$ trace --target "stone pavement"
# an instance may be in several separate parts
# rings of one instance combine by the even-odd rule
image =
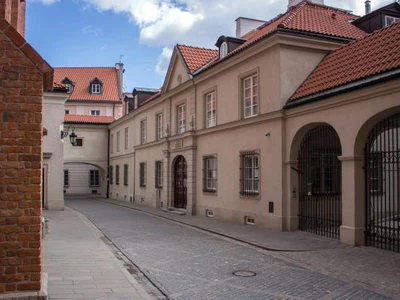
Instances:
[[[327,249],[344,248],[349,246],[340,243],[336,240],[322,237],[298,231],[294,232],[279,232],[269,231],[257,227],[239,224],[235,224],[230,222],[199,216],[178,215],[170,212],[165,212],[161,210],[132,203],[121,201],[102,198],[92,198],[97,200],[129,208],[133,209],[171,220],[183,224],[207,231],[258,247],[266,250],[292,252],[320,250]]]
[[[99,230],[82,215],[66,207],[66,211],[57,212],[45,210],[44,215],[49,219],[50,231],[45,237],[43,251],[44,271],[49,274],[48,293],[50,299],[111,299],[142,300],[165,299],[157,294],[156,290],[144,282],[138,273],[135,278],[128,272],[127,267],[122,261],[117,259],[111,249],[103,241],[104,237]],[[135,274],[136,270],[129,265],[130,272]]]
[[[337,247],[329,249],[296,252],[268,251],[200,230],[132,209],[84,197],[66,201],[66,205],[75,209],[86,215],[130,260],[135,262],[170,299],[183,300],[217,300],[301,299],[400,299],[400,255],[372,248]],[[256,272],[256,277],[238,277],[233,274],[237,270]]]

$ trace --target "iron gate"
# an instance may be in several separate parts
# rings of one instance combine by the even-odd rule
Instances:
[[[186,209],[187,203],[187,164],[185,159],[182,155],[175,161],[174,172],[174,207],[177,208],[181,208]]]
[[[342,153],[340,141],[338,135],[331,126],[325,125],[313,129],[308,132],[302,141],[298,159],[299,163],[299,229],[307,232],[338,239],[340,238],[340,227],[342,222],[341,169],[341,163],[338,158]]]
[[[400,218],[399,210],[400,202],[400,136],[400,114],[388,118],[376,125],[369,135],[365,148],[366,214],[366,245],[397,252],[400,252],[400,230],[399,226]]]

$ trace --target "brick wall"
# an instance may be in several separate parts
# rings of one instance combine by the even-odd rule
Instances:
[[[43,75],[16,45],[6,34],[0,31],[0,293],[40,290],[41,280],[41,214],[42,126],[42,101]],[[2,4],[0,0],[0,14]]]

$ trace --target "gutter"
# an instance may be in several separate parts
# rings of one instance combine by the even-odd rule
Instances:
[[[288,102],[283,108],[288,109],[301,105],[320,100],[330,97],[338,95],[361,88],[369,86],[387,81],[393,79],[400,77],[400,68],[393,70],[388,72],[363,79],[359,80],[355,82],[344,85],[325,91],[312,95],[301,98],[297,100],[293,100],[292,102]]]

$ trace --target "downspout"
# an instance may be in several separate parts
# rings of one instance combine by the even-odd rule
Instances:
[[[110,172],[110,129],[108,129],[108,143],[107,160],[107,185],[106,198],[109,198],[109,193],[110,185],[109,181],[110,177],[109,170]]]
[[[135,149],[134,147],[133,160],[134,158],[133,169],[133,201],[135,204],[136,200],[136,156]]]

